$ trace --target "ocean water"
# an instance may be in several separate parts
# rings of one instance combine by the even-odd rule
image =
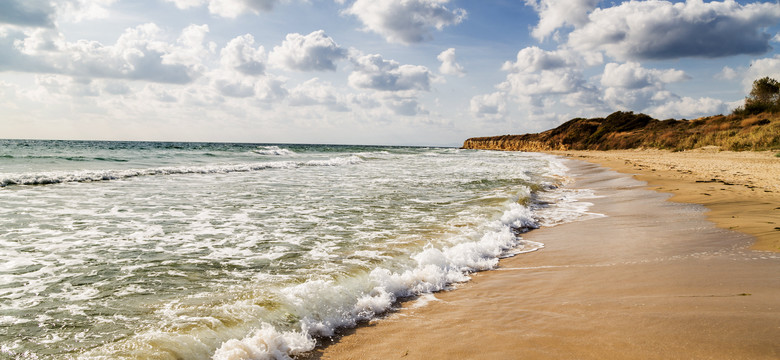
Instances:
[[[592,192],[561,187],[567,182],[567,169],[559,158],[542,154],[431,148],[355,146],[0,140],[0,358],[25,359],[283,359],[312,350],[320,339],[392,310],[398,300],[454,287],[474,272],[496,268],[499,258],[542,249],[543,244],[522,240],[522,232],[541,226],[551,226],[589,216],[587,199]]]

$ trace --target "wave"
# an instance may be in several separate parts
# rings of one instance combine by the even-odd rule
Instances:
[[[312,160],[304,162],[283,161],[279,162],[270,162],[247,164],[219,165],[192,167],[167,167],[140,169],[112,170],[87,170],[72,172],[49,172],[0,175],[0,187],[15,185],[47,185],[74,182],[91,182],[117,180],[146,176],[178,175],[187,174],[222,174],[240,172],[250,172],[271,169],[291,169],[306,166],[337,166],[354,164],[365,161],[360,157],[354,155],[347,157],[341,157],[322,160]]]
[[[429,243],[422,251],[411,256],[412,266],[402,270],[393,271],[379,266],[365,276],[346,282],[314,280],[282,290],[279,299],[283,307],[298,318],[297,329],[285,331],[274,328],[271,324],[263,323],[253,332],[244,338],[225,341],[213,355],[213,359],[220,360],[255,359],[285,359],[314,349],[317,337],[334,336],[336,329],[356,326],[359,322],[371,319],[389,310],[398,299],[423,295],[446,289],[454,283],[468,281],[472,272],[496,269],[500,258],[543,248],[543,244],[525,240],[517,236],[517,229],[539,228],[539,224],[530,208],[513,202],[500,218],[488,224],[481,238],[438,249]]]
[[[252,152],[260,155],[275,156],[290,156],[296,154],[295,152],[288,149],[277,147],[279,146],[262,146],[257,149],[252,150]]]
[[[45,155],[37,155],[17,156],[7,154],[3,155],[0,155],[0,159],[40,159],[47,160],[51,159],[56,160],[62,160],[80,162],[94,161],[117,162],[128,162],[127,159],[104,157],[69,156]]]

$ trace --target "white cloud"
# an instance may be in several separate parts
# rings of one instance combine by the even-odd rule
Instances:
[[[205,68],[203,64],[203,59],[208,57],[215,52],[216,44],[210,43],[206,46],[204,46],[206,34],[210,31],[208,25],[191,25],[183,30],[177,41],[177,45],[167,47],[167,53],[162,56],[163,64],[185,65],[201,73]]]
[[[60,74],[88,78],[107,78],[141,80],[166,83],[188,83],[198,77],[204,69],[202,59],[213,51],[215,45],[211,44],[206,48],[203,43],[208,27],[193,25],[184,29],[175,45],[164,41],[164,33],[157,25],[149,23],[127,29],[117,40],[115,44],[107,46],[95,41],[81,40],[74,42],[67,42],[62,34],[53,29],[34,29],[21,32],[0,32],[0,69]]]
[[[188,8],[201,6],[207,2],[207,0],[164,0],[164,1],[173,3],[175,4],[177,8],[182,9],[189,9]]]
[[[588,22],[588,15],[598,4],[600,0],[526,0],[526,4],[533,7],[539,14],[540,21],[532,31],[532,35],[540,41],[555,33],[556,30],[564,26],[569,26],[578,27]]]
[[[384,91],[429,90],[432,74],[426,67],[417,65],[401,65],[397,62],[392,60],[385,60],[378,54],[359,56],[353,60],[355,69],[349,76],[348,80],[350,85],[359,89],[370,89]]]
[[[531,46],[523,49],[518,52],[515,63],[507,61],[502,67],[502,70],[512,72],[519,72],[532,73],[547,70],[553,70],[563,68],[568,68],[577,66],[578,60],[576,55],[569,51],[563,50],[549,51],[543,50],[535,46]]]
[[[112,80],[104,80],[102,90],[106,93],[113,95],[125,95],[130,93],[131,91],[130,87],[126,83],[122,81]]]
[[[689,97],[684,97],[679,99],[662,102],[657,106],[646,111],[652,116],[660,119],[671,118],[695,118],[728,112],[729,108],[729,104],[723,102],[723,101],[707,97],[696,99]]]
[[[76,22],[88,19],[106,18],[109,14],[107,8],[117,0],[4,0],[0,2],[0,24],[8,24],[29,27],[42,27],[53,28],[55,19],[63,19]]]
[[[58,17],[69,21],[78,22],[86,20],[107,18],[110,14],[108,8],[118,0],[55,0],[53,3],[59,13]]]
[[[729,80],[733,80],[739,76],[739,71],[728,66],[724,66],[721,71],[717,74],[714,76],[718,79]]]
[[[269,75],[261,76],[249,76],[234,69],[220,69],[209,72],[206,76],[210,81],[212,86],[220,95],[235,98],[253,98],[264,103],[281,100],[287,96],[288,92],[284,85],[284,80]]]
[[[209,75],[212,80],[212,85],[221,95],[236,98],[245,98],[255,96],[255,87],[256,79],[249,77],[235,76],[230,72],[219,72],[214,72]]]
[[[450,10],[445,6],[450,0],[356,0],[344,13],[357,16],[365,26],[367,30],[380,34],[389,42],[408,44],[421,42],[431,37],[430,30],[434,28],[440,30],[446,26],[459,24],[466,18],[466,11],[462,9]]]
[[[539,107],[543,106],[543,100],[552,101],[548,97],[552,95],[564,95],[587,90],[581,67],[575,54],[565,50],[547,51],[534,47],[528,47],[519,51],[515,62],[507,62],[503,65],[502,70],[509,72],[505,81],[498,85],[498,89],[513,96],[522,102]]]
[[[674,69],[663,70],[643,68],[639,63],[633,62],[629,62],[624,64],[610,63],[606,64],[604,71],[601,77],[601,84],[606,87],[614,87],[629,90],[639,89],[649,87],[662,87],[663,84],[677,82],[686,80],[690,78],[682,71]]]
[[[743,81],[743,85],[746,92],[751,90],[753,82],[756,80],[767,76],[780,81],[780,55],[774,55],[776,56],[752,60],[750,65],[744,75]]]
[[[495,93],[474,96],[470,101],[470,110],[472,114],[478,117],[499,117],[504,115],[506,111],[506,95],[501,92],[493,92]]]
[[[667,101],[676,100],[677,96],[665,90],[665,84],[682,81],[690,79],[685,73],[679,70],[671,69],[666,70],[648,69],[635,62],[630,62],[624,64],[608,63],[605,67],[601,77],[601,84],[604,88],[604,99],[608,105],[620,110],[642,110]]]
[[[742,5],[732,0],[705,3],[701,0],[689,0],[679,3],[664,1],[629,1],[610,8],[594,10],[589,16],[589,22],[569,33],[568,45],[581,51],[604,51],[608,55],[617,59],[671,59],[683,57],[719,57],[742,54],[758,54],[768,51],[771,35],[764,32],[764,27],[776,25],[780,17],[780,7],[773,3],[755,3]]]
[[[292,70],[305,71],[323,71],[325,70],[336,71],[336,66],[335,62],[346,57],[347,52],[342,48],[331,38],[326,35],[322,29],[311,33],[305,36],[297,33],[288,34],[281,46],[275,46],[269,57],[269,62],[275,66]]]
[[[380,101],[376,97],[371,94],[361,93],[356,94],[348,94],[348,101],[352,104],[354,104],[364,109],[374,109],[380,107],[381,105]]]
[[[416,98],[406,97],[390,97],[384,101],[385,106],[393,112],[394,114],[404,116],[408,116],[425,115],[430,113],[421,106]]]
[[[455,48],[450,48],[438,54],[437,59],[442,63],[439,68],[439,73],[446,75],[452,75],[461,77],[465,76],[465,71],[461,65],[457,63],[456,58],[455,52]]]
[[[233,70],[243,74],[252,76],[264,74],[265,70],[266,57],[264,48],[262,46],[254,47],[255,41],[253,35],[247,34],[235,38],[229,41],[227,45],[220,51],[220,64],[226,69]]]
[[[338,94],[344,93],[334,87],[330,83],[321,81],[317,78],[313,78],[297,86],[291,90],[288,99],[288,103],[293,106],[323,106],[333,111],[349,111],[349,109],[345,104],[345,100],[340,98]]]
[[[100,90],[94,87],[91,80],[87,79],[76,79],[69,77],[58,75],[39,75],[35,77],[36,81],[36,84],[46,89],[51,94],[59,94],[77,97],[94,97],[100,95]]]
[[[266,12],[271,10],[278,0],[208,0],[208,8],[211,13],[228,18],[234,18],[245,13],[249,12],[257,14],[262,11]]]
[[[173,3],[180,9],[185,9],[202,6],[208,3],[208,9],[210,13],[226,18],[235,18],[246,13],[252,13],[256,14],[260,12],[266,12],[271,11],[280,0],[164,0]]]
[[[55,9],[51,1],[43,0],[5,0],[0,3],[0,24],[10,24],[24,26],[53,27],[53,22],[55,13]]]

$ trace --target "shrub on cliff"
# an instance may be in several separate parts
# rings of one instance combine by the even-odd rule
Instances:
[[[734,114],[739,115],[753,115],[765,112],[770,112],[774,113],[780,111],[780,82],[774,79],[767,77],[755,80],[750,94],[746,97],[744,106],[738,108],[734,110]]]

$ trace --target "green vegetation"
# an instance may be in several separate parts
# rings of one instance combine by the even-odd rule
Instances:
[[[735,110],[733,113],[743,115],[753,115],[766,112],[775,113],[780,112],[780,84],[777,80],[767,77],[765,77],[754,81],[752,89],[749,95],[745,100],[745,105]]]
[[[631,112],[616,112],[604,118],[585,119],[581,118],[572,119],[556,128],[537,134],[509,135],[468,139],[463,147],[474,148],[498,148],[506,150],[599,150],[645,148],[658,148],[678,151],[709,146],[716,146],[723,150],[744,151],[780,150],[780,82],[767,77],[755,81],[744,106],[737,109],[730,115],[717,115],[691,120],[658,120],[644,114],[635,114]]]

